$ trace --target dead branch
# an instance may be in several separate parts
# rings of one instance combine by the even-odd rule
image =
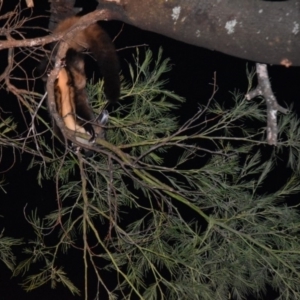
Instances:
[[[277,112],[279,111],[282,113],[287,114],[288,110],[279,105],[275,96],[272,90],[266,64],[256,63],[256,71],[258,79],[258,86],[247,94],[245,96],[248,101],[258,96],[260,96],[264,98],[266,102],[267,108],[267,141],[269,145],[277,146],[277,135],[278,131],[277,124]]]

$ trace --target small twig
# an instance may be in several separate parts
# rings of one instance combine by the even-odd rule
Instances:
[[[277,112],[279,111],[284,114],[288,114],[288,110],[279,105],[275,96],[272,90],[269,78],[266,64],[256,63],[256,71],[258,79],[258,85],[256,88],[245,95],[246,99],[250,100],[258,96],[262,96],[265,99],[267,107],[267,141],[269,145],[277,146],[277,135],[278,131],[277,120]]]

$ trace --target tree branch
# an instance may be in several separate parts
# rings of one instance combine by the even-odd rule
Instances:
[[[245,96],[248,101],[258,96],[262,96],[266,100],[267,110],[267,141],[269,145],[277,146],[277,135],[278,131],[277,124],[277,112],[279,111],[282,113],[287,114],[288,110],[279,105],[275,96],[272,90],[268,74],[267,67],[265,64],[261,64],[257,63],[256,66],[256,71],[258,78],[258,85],[255,89],[251,91]]]

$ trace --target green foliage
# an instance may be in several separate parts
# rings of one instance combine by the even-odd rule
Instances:
[[[12,251],[12,247],[17,246],[22,244],[20,239],[16,239],[9,237],[5,237],[4,235],[4,231],[3,229],[0,235],[0,260],[12,271],[14,270],[16,262],[16,259]]]
[[[3,228],[0,234],[0,259],[6,266],[8,268],[12,271],[14,270],[16,263],[16,258],[13,253],[12,248],[16,246],[22,245],[22,241],[19,239],[11,238],[13,237],[4,236],[4,230]],[[0,180],[0,192],[2,192],[7,193],[4,189],[5,182],[2,178],[2,180]],[[5,123],[9,125],[9,122]],[[1,129],[1,124],[0,127]]]
[[[54,150],[38,135],[36,139],[44,156],[39,159],[35,156],[31,166],[39,169],[39,181],[53,179],[57,188],[57,209],[42,218],[35,211],[28,219],[33,226],[36,237],[24,250],[27,257],[16,269],[15,274],[31,273],[24,281],[24,288],[28,291],[50,282],[52,287],[62,282],[74,294],[79,294],[79,288],[72,283],[72,274],[66,271],[72,263],[72,256],[78,252],[82,260],[74,262],[83,267],[82,277],[85,286],[84,297],[93,299],[96,295],[88,293],[91,289],[89,277],[96,276],[103,298],[117,299],[246,299],[250,294],[257,298],[265,296],[266,290],[271,287],[279,293],[279,299],[300,299],[300,243],[299,238],[300,220],[298,206],[292,206],[289,201],[294,194],[299,195],[299,160],[300,140],[299,121],[294,115],[280,116],[278,147],[273,149],[265,141],[265,107],[261,103],[245,101],[242,93],[236,92],[232,94],[232,106],[221,105],[212,97],[205,105],[201,105],[192,118],[180,125],[178,107],[184,99],[164,89],[164,81],[160,81],[160,76],[171,69],[167,60],[162,60],[162,51],[154,63],[151,51],[147,51],[142,62],[139,51],[129,67],[131,81],[122,83],[122,100],[110,115],[110,121],[107,132],[107,141],[97,140],[96,154],[91,158],[65,150]],[[95,110],[100,112],[104,104],[100,84],[90,87],[90,97],[100,96],[95,103]],[[279,177],[276,173],[278,157],[290,167],[289,177]],[[248,77],[251,84],[253,76],[250,72]]]

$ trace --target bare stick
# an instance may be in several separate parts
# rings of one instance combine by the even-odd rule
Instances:
[[[247,94],[245,96],[248,101],[258,96],[262,96],[266,100],[267,110],[267,141],[269,145],[277,146],[277,135],[278,131],[277,122],[277,112],[279,111],[284,114],[288,114],[288,110],[279,105],[275,96],[272,90],[269,78],[267,69],[267,65],[265,64],[256,63],[256,71],[258,79],[258,86]]]

